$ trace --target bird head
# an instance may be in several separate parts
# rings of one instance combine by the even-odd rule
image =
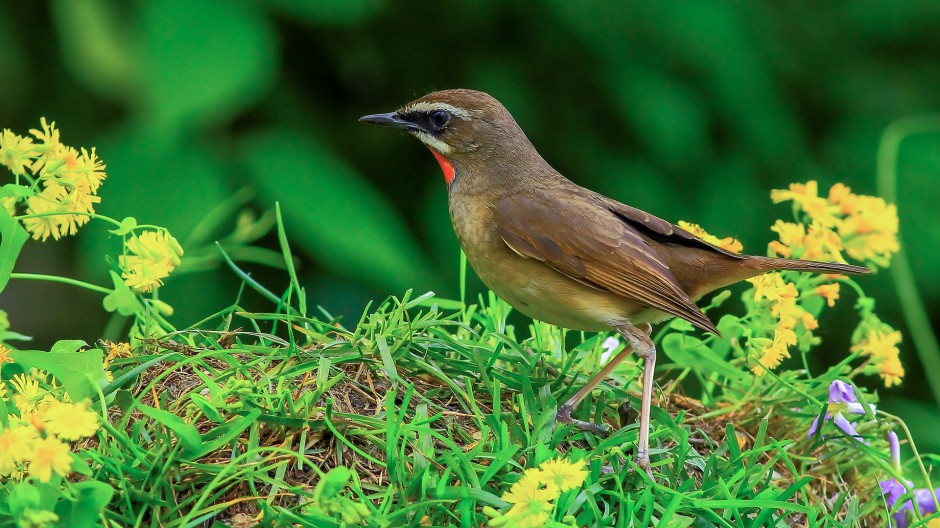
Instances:
[[[460,174],[476,163],[499,159],[503,156],[518,157],[525,146],[534,151],[524,134],[504,106],[493,97],[483,92],[464,89],[454,89],[431,93],[406,104],[395,112],[362,116],[359,121],[400,129],[413,135],[429,148],[442,167],[448,185]]]

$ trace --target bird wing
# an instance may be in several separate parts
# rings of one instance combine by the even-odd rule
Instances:
[[[634,228],[608,209],[599,206],[591,197],[575,193],[566,193],[564,203],[544,191],[536,191],[520,195],[509,195],[494,203],[494,219],[498,233],[506,244],[519,255],[541,261],[561,273],[590,286],[638,301],[650,307],[682,318],[703,329],[717,333],[716,327],[683,290],[670,269],[653,248]]]
[[[592,193],[594,200],[601,206],[607,209],[624,221],[645,234],[658,241],[662,241],[683,246],[695,247],[714,251],[739,260],[746,259],[746,255],[735,253],[709,243],[681,228],[667,221],[628,205],[622,203],[598,193]]]

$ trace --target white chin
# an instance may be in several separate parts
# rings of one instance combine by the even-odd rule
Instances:
[[[425,132],[416,131],[412,133],[424,144],[442,154],[448,154],[452,151],[451,147],[442,141]]]

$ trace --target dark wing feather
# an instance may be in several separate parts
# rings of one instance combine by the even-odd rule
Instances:
[[[682,289],[671,270],[635,228],[608,209],[600,206],[588,195],[568,193],[564,204],[544,191],[536,191],[525,195],[509,195],[494,203],[494,219],[498,233],[511,249],[522,256],[539,260],[561,273],[590,286],[638,301],[650,307],[682,318],[705,330],[717,333],[715,326]]]
[[[593,197],[600,206],[607,209],[632,226],[656,240],[686,246],[711,250],[736,259],[747,259],[746,255],[735,253],[713,245],[665,220],[597,193],[593,193]]]

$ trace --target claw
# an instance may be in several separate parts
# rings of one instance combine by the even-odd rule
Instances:
[[[638,451],[636,459],[636,463],[639,468],[646,472],[649,477],[655,482],[655,478],[651,468],[650,461],[648,453]]]
[[[556,422],[564,424],[572,424],[580,430],[584,431],[591,432],[597,435],[606,436],[610,433],[610,427],[606,424],[598,424],[573,418],[571,415],[572,407],[563,404],[556,413]]]

